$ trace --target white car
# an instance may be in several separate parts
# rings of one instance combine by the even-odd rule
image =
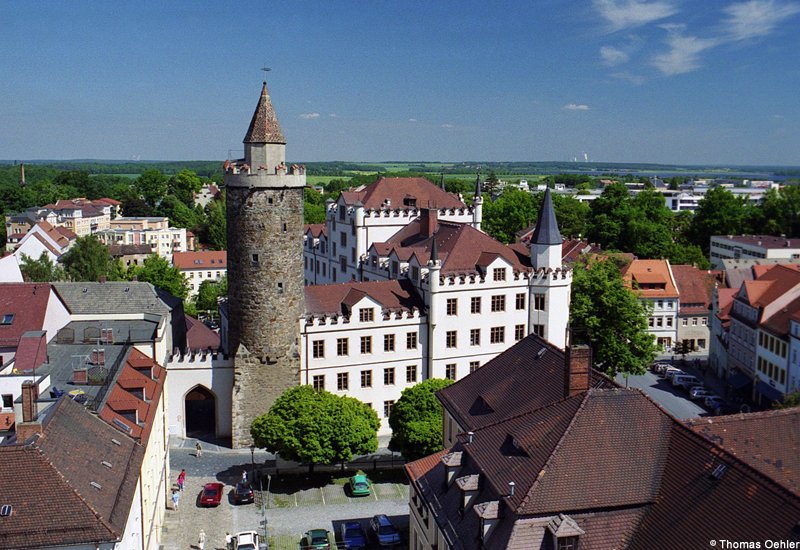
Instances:
[[[698,386],[693,388],[690,392],[690,396],[692,400],[703,399],[703,400],[707,397],[714,395],[712,391],[702,386]]]
[[[254,531],[248,531],[244,532],[241,532],[235,535],[233,539],[233,550],[259,550],[259,535]]]

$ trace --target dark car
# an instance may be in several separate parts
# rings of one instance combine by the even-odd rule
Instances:
[[[371,527],[378,541],[379,545],[384,546],[394,545],[400,543],[400,533],[387,516],[383,514],[373,516],[370,522]]]
[[[249,484],[239,482],[241,483],[237,483],[233,492],[234,502],[237,504],[251,503],[254,502],[254,494],[253,490]]]
[[[200,506],[217,506],[220,504],[223,492],[223,483],[206,483],[200,497]]]
[[[308,531],[305,535],[305,539],[303,548],[313,550],[330,550],[331,546],[330,545],[329,532],[324,529],[315,529]]]
[[[342,542],[346,550],[355,549],[361,549],[367,547],[367,538],[364,530],[359,522],[352,521],[346,522],[341,525],[341,530]]]

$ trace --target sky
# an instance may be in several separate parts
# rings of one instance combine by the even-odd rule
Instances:
[[[291,162],[327,161],[564,161],[576,158],[599,162],[800,166],[800,0],[657,0],[397,1],[112,2],[0,0],[0,159],[222,160],[242,156],[242,141],[257,102],[264,74],[287,141],[287,159]]]

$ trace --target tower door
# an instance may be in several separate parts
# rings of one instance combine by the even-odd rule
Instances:
[[[190,391],[186,396],[185,401],[186,436],[197,438],[205,437],[214,438],[216,435],[216,397],[206,388],[201,386],[197,386]]]

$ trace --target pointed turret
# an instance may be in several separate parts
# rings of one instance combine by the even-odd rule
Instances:
[[[20,170],[19,185],[21,186],[25,186],[26,184],[25,173],[24,162],[20,162]]]
[[[438,245],[436,237],[436,233],[434,233],[432,238],[432,242],[430,258],[431,262],[436,262],[439,260],[438,253]]]
[[[476,197],[477,197],[481,196],[482,188],[480,173],[477,173],[476,179],[475,188],[474,192]]]
[[[261,95],[243,143],[273,143],[286,144],[280,125],[271,102],[266,82],[263,82]]]
[[[550,189],[546,188],[544,198],[533,234],[531,238],[531,244],[546,245],[562,245],[562,238],[559,231],[553,206]]]
[[[481,193],[482,189],[480,173],[477,173],[473,201],[473,221],[472,226],[479,231],[481,230],[482,214],[482,209],[483,199]]]

